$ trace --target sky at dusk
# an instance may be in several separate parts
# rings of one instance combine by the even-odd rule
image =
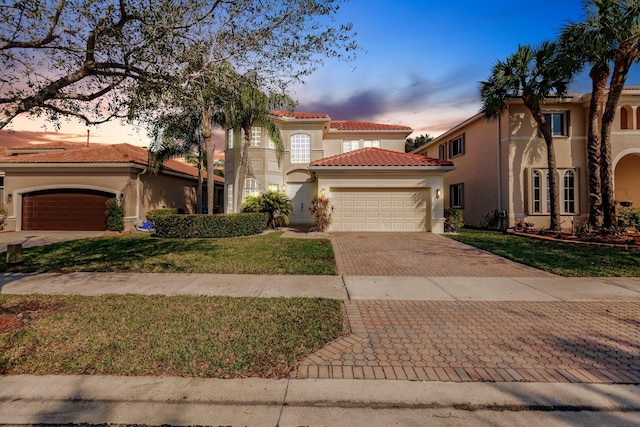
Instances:
[[[363,49],[351,64],[327,59],[324,66],[306,79],[306,84],[294,86],[290,95],[299,102],[298,111],[329,114],[334,120],[355,120],[411,126],[415,135],[426,133],[437,136],[479,111],[478,82],[486,79],[496,60],[505,58],[516,50],[519,44],[538,44],[546,39],[554,39],[563,25],[570,21],[581,21],[583,14],[580,0],[495,0],[491,2],[480,2],[475,0],[441,1],[413,0],[353,0],[342,4],[336,22],[353,22],[358,42]],[[74,122],[64,123],[58,133],[42,134],[44,122],[25,117],[15,119],[12,128],[15,132],[0,131],[1,145],[13,145],[19,141],[65,140],[86,141],[87,127]],[[125,127],[118,122],[91,128],[91,141],[106,143],[128,143],[144,146],[149,144],[145,128]],[[590,80],[585,75],[577,77],[570,88],[572,93],[584,93],[590,91]],[[627,80],[627,85],[640,85],[640,73],[635,65]],[[220,137],[219,150],[224,150]],[[54,131],[49,124],[47,130]]]

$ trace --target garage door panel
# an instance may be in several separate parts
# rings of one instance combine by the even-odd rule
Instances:
[[[429,208],[428,209],[429,193],[428,189],[417,190],[413,189],[367,190],[354,190],[344,191],[340,189],[332,188],[333,204],[335,208],[332,229],[346,231],[427,231],[430,224],[428,220]]]
[[[112,195],[102,192],[87,190],[49,190],[22,195],[22,229],[27,230],[104,230],[106,221],[106,202]]]

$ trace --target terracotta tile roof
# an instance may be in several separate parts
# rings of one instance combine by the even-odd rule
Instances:
[[[53,150],[63,148],[63,151],[42,152],[30,154],[24,154],[13,156],[4,154],[0,159],[0,163],[11,164],[32,164],[36,163],[73,164],[111,163],[116,164],[137,164],[143,166],[148,165],[148,153],[146,149],[128,144],[93,144],[89,146],[82,144],[67,144],[53,143],[49,144],[32,145],[21,147],[11,147],[16,150],[42,150],[48,147]],[[174,159],[169,159],[163,164],[163,168],[170,171],[197,177],[197,168]],[[224,182],[223,178],[215,176],[214,181]]]
[[[377,148],[365,148],[310,162],[310,167],[364,167],[368,166],[395,167],[413,167],[454,166],[451,161],[435,159],[420,155],[404,153],[400,152]]]
[[[329,119],[329,116],[326,114],[322,114],[302,112],[293,112],[286,110],[275,110],[268,112],[274,116],[286,118],[303,119]]]
[[[381,124],[368,122],[361,122],[345,120],[339,120],[337,121],[331,121],[331,129],[341,131],[413,131],[411,127],[406,126]]]

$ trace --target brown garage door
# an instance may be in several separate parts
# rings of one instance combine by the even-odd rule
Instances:
[[[94,191],[78,190],[53,190],[25,194],[22,198],[22,230],[106,230],[106,199],[114,197],[112,194]]]

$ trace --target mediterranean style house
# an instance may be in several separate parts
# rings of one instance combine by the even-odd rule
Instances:
[[[364,122],[333,120],[326,114],[280,111],[273,111],[270,116],[280,130],[285,151],[279,153],[265,131],[259,127],[251,128],[250,165],[244,187],[244,196],[271,190],[284,191],[292,201],[295,215],[289,220],[293,224],[314,224],[308,208],[315,195],[323,195],[328,198],[334,209],[330,231],[430,231],[440,233],[444,230],[443,175],[454,168],[453,162],[404,153],[405,138],[413,131],[410,127]],[[225,213],[239,212],[240,207],[234,205],[236,187],[235,180],[240,161],[243,136],[239,130],[228,130],[226,136],[225,165]]]
[[[415,153],[454,161],[458,168],[444,176],[444,199],[446,207],[463,209],[465,225],[481,226],[485,217],[495,211],[503,218],[501,228],[513,227],[521,220],[542,227],[549,227],[546,146],[529,111],[521,101],[513,99],[503,114],[494,121],[487,121],[481,113],[471,117],[413,152]],[[578,227],[588,221],[587,140],[588,113],[591,94],[583,94],[548,100],[542,107],[553,134],[560,191],[560,205],[562,228]],[[622,93],[612,133],[612,141],[615,200],[624,204],[640,204],[640,87],[627,87]]]
[[[176,160],[167,160],[158,173],[151,173],[148,166],[148,153],[146,149],[128,144],[105,145],[101,144],[51,143],[7,148],[0,150],[0,206],[7,214],[5,230],[106,230],[106,199],[117,198],[125,208],[125,228],[132,229],[137,221],[144,220],[147,210],[158,208],[174,207],[188,213],[194,211],[196,203],[197,168]],[[217,211],[222,212],[224,180],[214,175],[215,203]]]

